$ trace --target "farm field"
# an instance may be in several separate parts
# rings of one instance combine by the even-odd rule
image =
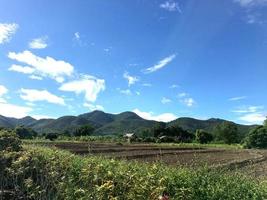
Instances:
[[[233,172],[237,171],[256,178],[263,179],[267,177],[267,150],[253,150],[241,149],[208,147],[203,145],[203,147],[199,146],[194,147],[185,145],[181,147],[177,146],[148,144],[123,144],[109,143],[65,142],[53,142],[45,145],[53,146],[57,148],[67,150],[73,153],[86,156],[89,155],[98,156],[126,160],[131,160],[149,163],[159,162],[171,166],[179,166],[196,168],[205,166],[215,168],[226,168]]]

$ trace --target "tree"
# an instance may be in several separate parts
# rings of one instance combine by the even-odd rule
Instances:
[[[84,125],[80,127],[75,130],[74,133],[75,136],[83,136],[90,135],[94,132],[94,128],[90,125]]]
[[[52,141],[58,138],[58,135],[55,133],[48,133],[45,135],[45,139],[48,139]]]
[[[194,136],[192,133],[190,133],[187,131],[178,126],[173,126],[166,128],[166,132],[165,130],[166,136],[175,137],[178,142],[191,142],[193,140]]]
[[[25,139],[32,139],[32,138],[37,136],[37,131],[36,133],[33,129],[24,127],[23,126],[19,126],[15,128],[15,133],[20,137],[18,138]]]
[[[166,125],[165,123],[159,123],[152,128],[152,132],[154,137],[158,137],[164,135],[166,130],[165,131]]]
[[[245,139],[245,145],[243,145],[247,148],[267,148],[267,126],[259,126],[254,129],[251,130]]]
[[[215,131],[215,133],[217,140],[220,140],[227,144],[237,143],[239,140],[239,134],[238,130],[237,125],[231,122],[227,122],[227,121],[216,126]]]
[[[213,139],[213,135],[209,133],[204,131],[204,130],[201,129],[199,130],[200,129],[196,130],[196,135],[195,133],[196,138],[196,142],[197,141],[202,144],[205,144],[211,142]]]
[[[263,124],[266,128],[267,126],[267,116],[266,119],[265,119]]]

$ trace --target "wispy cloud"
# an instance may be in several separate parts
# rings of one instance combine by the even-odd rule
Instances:
[[[47,36],[43,36],[43,37],[33,39],[29,44],[29,48],[34,49],[43,49],[47,47],[48,46],[47,41],[48,37]]]
[[[164,96],[161,100],[161,103],[164,104],[171,103],[172,101],[172,100],[165,97]]]
[[[30,74],[34,73],[35,69],[31,67],[27,66],[16,65],[14,64],[7,70],[12,71],[13,71],[26,74]]]
[[[132,91],[129,89],[125,89],[125,90],[118,88],[117,89],[121,94],[128,95],[132,95]]]
[[[152,87],[152,84],[148,83],[143,83],[142,86],[147,87]]]
[[[236,2],[240,4],[240,5],[244,7],[259,6],[267,5],[267,0],[234,0],[234,2]]]
[[[248,124],[262,124],[263,122],[266,118],[267,113],[265,116],[263,113],[248,113],[250,114],[246,114],[238,118],[241,120],[247,123]]]
[[[178,95],[179,99],[180,98],[188,96],[188,94],[184,92],[180,93]]]
[[[22,70],[29,70],[27,71],[33,70],[32,74],[43,77],[49,77],[55,80],[60,83],[64,82],[64,77],[67,76],[71,76],[74,70],[74,67],[69,63],[62,60],[55,60],[54,58],[50,57],[43,58],[35,55],[29,51],[23,51],[25,52],[17,53],[13,52],[9,52],[8,56],[9,58],[25,64],[29,65],[32,69],[21,67],[16,66],[15,68],[11,66],[12,67],[8,69],[15,71],[16,70],[24,73],[26,72]]]
[[[175,114],[171,113],[161,113],[163,114],[156,115],[152,112],[147,112],[141,111],[137,108],[132,111],[134,112],[141,117],[148,120],[153,120],[157,121],[168,122],[176,119],[178,117]]]
[[[10,41],[11,38],[14,33],[15,35],[16,30],[18,29],[18,25],[14,23],[10,24],[6,23],[0,23],[0,44],[2,44]]]
[[[168,11],[173,12],[178,11],[176,12],[182,13],[182,11],[178,3],[179,2],[176,2],[172,0],[168,0],[164,2],[165,3],[160,4],[160,8],[164,9]]]
[[[151,73],[157,71],[162,68],[164,67],[172,61],[176,56],[177,55],[173,54],[161,60],[155,65],[151,67],[147,68],[142,71],[145,73]]]
[[[59,90],[64,91],[73,92],[77,94],[85,93],[85,99],[90,102],[95,102],[100,92],[105,90],[105,80],[96,78],[96,77],[88,75],[81,75],[80,79],[72,81],[62,84]]]
[[[128,86],[130,86],[134,84],[138,81],[140,80],[137,78],[137,77],[129,75],[128,71],[127,73],[126,71],[123,75],[123,79],[124,77],[128,82]]]
[[[43,78],[39,76],[34,75],[30,75],[29,78],[35,80],[43,80]]]
[[[0,97],[1,97],[8,92],[8,90],[5,86],[1,85],[0,86]]]
[[[238,118],[238,119],[247,124],[260,124],[264,121],[267,114],[267,112],[264,111],[264,106],[241,106],[236,109],[232,110],[231,112],[235,113],[240,116]]]
[[[237,113],[251,113],[258,112],[260,110],[264,109],[264,106],[241,106],[236,109],[232,110],[232,112]]]
[[[45,101],[50,103],[62,105],[65,105],[65,103],[64,99],[55,95],[51,93],[46,90],[40,90],[30,89],[26,89],[22,88],[20,91],[20,97],[24,100],[31,102],[41,101]]]
[[[83,106],[89,109],[90,111],[99,110],[103,111],[104,109],[104,107],[100,105],[96,105],[88,103],[84,103]]]
[[[236,96],[238,97],[234,97],[227,99],[230,101],[237,101],[242,100],[247,98],[247,96]]]
[[[174,84],[172,85],[168,88],[175,89],[173,88],[178,88],[180,86],[176,84]]]
[[[195,105],[196,103],[194,99],[192,98],[186,98],[181,101],[188,107],[191,107]]]

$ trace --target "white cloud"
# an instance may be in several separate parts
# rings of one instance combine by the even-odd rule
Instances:
[[[103,111],[104,109],[104,107],[100,105],[96,105],[87,103],[84,103],[83,106],[89,108],[90,111],[99,110]]]
[[[131,90],[127,89],[125,90],[118,88],[117,89],[121,94],[128,95],[132,95],[132,94]]]
[[[75,32],[74,35],[74,36],[76,40],[80,40],[80,33],[79,32]]]
[[[180,93],[178,95],[179,99],[180,98],[188,96],[188,94],[184,92]]]
[[[141,93],[138,91],[134,92],[136,93],[136,95],[140,96]]]
[[[245,7],[258,6],[267,5],[267,0],[234,0],[234,2],[236,2],[240,4],[241,6]]]
[[[18,25],[14,23],[13,24],[1,23],[0,24],[0,44],[2,44],[6,42],[9,42],[11,38],[11,37],[16,31],[18,27]]]
[[[238,113],[254,113],[259,111],[260,110],[264,109],[264,107],[262,106],[241,106],[236,109],[231,112]]]
[[[247,123],[248,124],[262,124],[265,119],[266,119],[266,115],[265,115],[261,113],[248,113],[250,114],[246,114],[238,118],[241,120]]]
[[[34,73],[35,69],[31,67],[27,66],[16,65],[14,64],[7,70],[12,71],[13,71],[26,74],[30,74]]]
[[[166,104],[172,102],[171,100],[165,97],[164,96],[161,100],[162,105],[163,104]]]
[[[47,36],[43,36],[45,37],[36,38],[32,40],[29,44],[29,48],[34,49],[43,49],[47,47],[48,46],[47,41],[48,37]]]
[[[29,76],[30,79],[37,80],[43,80],[43,78],[39,76],[33,75]]]
[[[193,107],[191,106],[195,105],[196,102],[195,101],[193,98],[186,98],[181,101],[188,107]]]
[[[10,117],[21,118],[29,115],[29,111],[30,113],[32,110],[32,108],[21,106],[16,105],[7,103],[6,102],[2,102],[2,104],[0,101],[0,115],[7,116],[5,117]]]
[[[43,119],[55,119],[55,117],[44,115],[32,115],[33,118],[38,120]]]
[[[168,122],[176,119],[178,117],[172,113],[163,113],[159,115],[154,115],[153,112],[145,112],[141,111],[138,109],[134,109],[133,112],[134,112],[141,117],[148,120],[153,120],[157,121]]]
[[[35,55],[29,51],[25,51],[21,53],[9,52],[8,56],[9,58],[17,61],[23,63],[30,65],[34,70],[34,74],[38,76],[47,77],[49,77],[55,80],[60,83],[64,81],[64,77],[67,76],[71,76],[74,70],[73,66],[70,64],[64,61],[60,60],[55,60],[54,58],[46,56],[48,57],[45,58],[39,57]]]
[[[97,99],[98,95],[100,92],[105,90],[105,80],[101,79],[88,75],[81,75],[81,78],[78,80],[71,81],[63,84],[62,85],[59,89],[59,90],[71,92],[78,94],[84,93],[85,95],[85,99],[88,101],[93,102]]]
[[[239,97],[234,97],[227,99],[230,101],[237,101],[242,100],[248,98],[245,96],[237,96]]]
[[[178,88],[180,86],[178,85],[174,84],[170,86],[171,89]]]
[[[55,95],[51,93],[46,90],[40,90],[30,89],[26,89],[22,88],[20,91],[20,97],[24,100],[31,102],[40,101],[46,101],[50,103],[62,105],[65,105],[65,103],[64,99]]]
[[[155,65],[151,67],[145,69],[144,72],[145,73],[151,73],[156,71],[162,68],[172,61],[176,56],[177,55],[173,54],[161,60]]]
[[[168,1],[163,2],[165,3],[160,4],[160,8],[162,8],[166,10],[171,12],[178,11],[180,13],[182,13],[181,9],[178,3],[172,0],[168,0]]]
[[[124,77],[128,82],[128,86],[130,86],[134,84],[138,81],[140,80],[137,78],[137,77],[129,75],[128,71],[127,73],[126,71],[123,75],[123,79]]]
[[[143,83],[142,86],[147,87],[151,87],[153,85],[149,83]]]
[[[5,86],[1,85],[0,86],[0,97],[1,97],[8,92],[8,90]]]

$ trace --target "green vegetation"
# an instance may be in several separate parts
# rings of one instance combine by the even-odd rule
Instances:
[[[94,129],[92,126],[88,125],[84,125],[78,128],[74,131],[74,136],[82,136],[91,135],[93,133]]]
[[[213,135],[205,131],[200,129],[201,130],[197,130],[195,135],[196,139],[196,141],[202,144],[205,144],[211,142],[213,139]]]
[[[216,137],[217,140],[222,141],[227,144],[238,143],[240,139],[238,129],[236,125],[234,123],[230,122],[224,122],[216,126],[214,133]]]
[[[27,128],[23,126],[19,126],[17,127],[16,127],[14,131],[15,131],[15,133],[20,137],[18,138],[25,139],[32,139],[37,136],[37,132],[31,129],[32,128]]]
[[[245,141],[245,147],[248,148],[267,148],[267,126],[258,126],[258,127],[250,131],[250,132],[246,138]]]
[[[182,168],[171,168],[158,164],[149,165],[132,162],[114,161],[116,160],[96,157],[80,157],[64,151],[39,147],[28,146],[12,164],[5,170],[7,182],[15,185],[29,197],[33,199],[97,199],[101,200],[112,199],[152,199],[156,200],[163,191],[167,191],[170,195],[172,199],[201,199],[205,200],[214,199],[263,199],[267,198],[267,191],[264,185],[237,174],[235,176],[226,174],[221,171],[203,169],[197,170],[193,170]]]

